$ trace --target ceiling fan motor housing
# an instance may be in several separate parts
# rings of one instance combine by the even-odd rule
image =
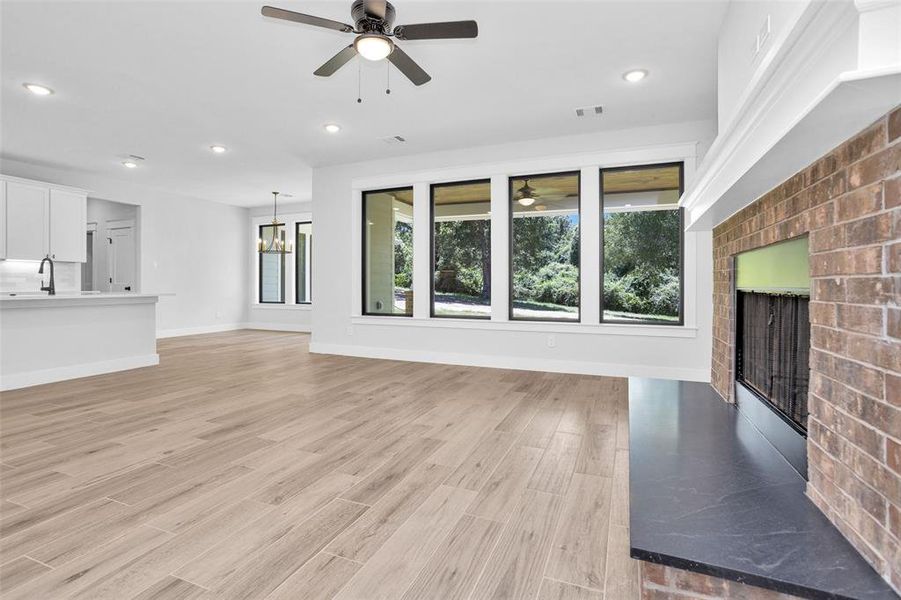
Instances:
[[[389,34],[395,18],[395,10],[393,6],[390,2],[377,0],[355,0],[351,9],[352,17],[356,25],[356,31],[363,32],[385,34]],[[384,16],[381,15],[381,7],[384,7]]]

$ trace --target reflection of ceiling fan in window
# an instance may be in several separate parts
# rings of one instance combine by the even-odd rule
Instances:
[[[355,0],[351,8],[351,14],[356,26],[332,20],[269,6],[261,8],[264,16],[331,29],[356,35],[354,42],[343,49],[313,73],[318,76],[329,77],[358,54],[368,60],[376,61],[386,58],[417,86],[427,83],[431,78],[413,59],[397,46],[392,38],[405,41],[439,39],[474,38],[478,36],[478,25],[473,20],[402,25],[392,28],[395,12],[393,5],[385,0]]]
[[[524,185],[516,191],[516,201],[523,206],[531,206],[539,198],[535,188],[529,186],[529,179],[524,179]]]

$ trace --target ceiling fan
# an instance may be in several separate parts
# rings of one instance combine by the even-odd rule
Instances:
[[[317,26],[357,35],[353,43],[340,51],[315,71],[315,75],[329,77],[358,54],[366,59],[376,61],[386,58],[417,86],[427,83],[432,78],[391,39],[403,41],[437,39],[476,38],[478,34],[478,24],[473,20],[402,25],[392,28],[395,17],[395,10],[392,4],[385,0],[355,0],[350,10],[355,26],[333,20],[264,5],[261,12],[264,16]]]

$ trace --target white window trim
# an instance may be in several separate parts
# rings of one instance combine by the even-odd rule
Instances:
[[[259,302],[259,263],[256,242],[259,236],[259,226],[271,224],[273,218],[269,215],[251,216],[251,239],[253,243],[250,247],[253,251],[251,289],[252,299],[250,306],[255,310],[295,310],[308,311],[312,310],[312,303],[298,304],[295,301],[296,248],[285,257],[285,302],[281,304]],[[278,214],[279,222],[284,223],[286,239],[294,243],[293,237],[296,231],[297,223],[313,222],[312,213],[305,212],[301,213],[294,213]]]
[[[389,174],[352,180],[351,234],[351,322],[360,325],[432,327],[471,329],[624,335],[655,337],[696,337],[698,326],[697,268],[686,260],[683,281],[683,325],[623,324],[600,324],[600,171],[604,168],[682,162],[685,190],[695,178],[697,160],[697,142],[682,143],[593,153],[574,154],[406,173]],[[580,305],[581,323],[560,323],[509,321],[509,282],[508,177],[581,170],[581,259],[580,270],[581,286]],[[430,185],[491,178],[492,278],[491,320],[430,318],[430,229],[428,205]],[[362,315],[362,196],[364,191],[411,186],[414,190],[414,289],[427,291],[414,294],[414,316],[405,318]],[[686,232],[683,237],[683,254],[696,264],[697,250],[697,236]]]

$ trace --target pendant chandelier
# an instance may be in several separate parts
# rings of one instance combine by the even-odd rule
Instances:
[[[279,234],[279,230],[282,225],[279,221],[277,215],[277,197],[280,193],[276,191],[271,193],[273,194],[273,219],[271,227],[272,233],[271,238],[267,240],[262,238],[258,238],[257,243],[257,249],[260,254],[287,254],[293,252],[293,246],[290,241],[284,241]]]

